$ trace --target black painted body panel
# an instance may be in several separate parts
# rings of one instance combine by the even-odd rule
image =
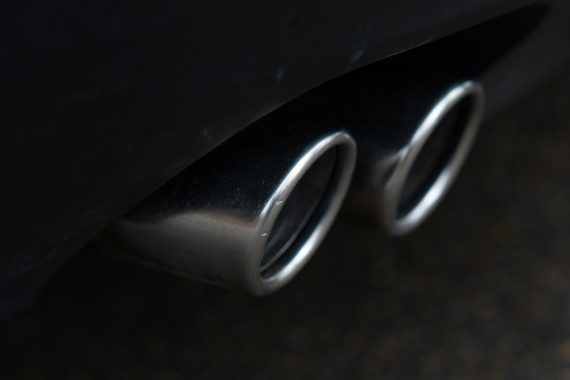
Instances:
[[[56,1],[14,2],[2,6],[1,18],[0,73],[2,78],[3,118],[0,130],[0,158],[3,180],[0,190],[0,316],[8,316],[28,306],[56,270],[80,248],[109,224],[174,176],[229,137],[271,111],[320,84],[352,70],[431,41],[531,3],[517,0],[494,0],[280,1],[229,2],[225,1]],[[564,63],[570,54],[568,44],[570,12],[564,0],[550,2],[551,9],[537,30],[485,76],[492,111]]]

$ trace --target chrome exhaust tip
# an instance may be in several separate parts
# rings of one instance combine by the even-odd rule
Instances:
[[[373,139],[386,140],[378,144],[372,143],[362,144],[356,133],[360,151],[352,189],[347,199],[347,207],[350,213],[360,218],[367,214],[368,218],[380,222],[391,235],[404,235],[415,229],[431,214],[441,201],[455,180],[471,148],[482,118],[484,106],[484,92],[481,85],[472,81],[468,81],[446,88],[443,95],[429,106],[428,111],[419,115],[416,129],[403,128],[405,137],[396,139],[396,143],[390,147],[390,135],[382,128],[373,134]]]
[[[275,291],[290,281],[307,262],[320,244],[334,221],[349,187],[356,159],[356,145],[351,136],[343,131],[325,131],[314,125],[290,126],[279,128],[265,125],[265,128],[251,128],[230,140],[203,158],[158,191],[110,228],[105,235],[106,247],[111,243],[115,252],[191,278],[232,288],[239,288],[255,295],[262,295]]]

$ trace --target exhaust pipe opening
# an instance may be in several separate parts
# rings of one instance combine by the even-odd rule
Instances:
[[[437,206],[449,189],[459,172],[471,147],[481,120],[483,111],[483,90],[479,84],[469,81],[453,87],[438,100],[423,120],[406,145],[399,150],[395,166],[387,178],[384,192],[383,209],[384,223],[391,233],[398,235],[410,232],[423,222]]]
[[[287,264],[291,258],[286,254],[304,232],[313,229],[315,224],[319,223],[320,216],[326,208],[326,191],[335,188],[335,184],[331,182],[335,169],[338,153],[335,147],[326,152],[313,164],[299,181],[284,204],[270,232],[261,262],[260,269],[263,278],[268,279]]]
[[[122,256],[201,281],[244,290],[255,295],[267,294],[280,288],[291,280],[304,266],[321,243],[336,217],[349,186],[356,159],[356,146],[350,135],[341,130],[331,131],[316,125],[291,126],[273,117],[272,125],[264,124],[252,127],[227,142],[193,165],[142,203],[111,227],[104,236],[104,245]]]
[[[401,218],[412,211],[421,201],[421,200],[433,185],[448,163],[452,160],[455,149],[459,145],[469,123],[469,119],[471,115],[473,106],[473,99],[467,98],[460,100],[456,107],[450,110],[443,118],[435,128],[423,146],[414,161],[402,188],[400,197],[397,208],[397,217]]]
[[[356,159],[356,145],[350,136],[344,132],[337,132],[320,141],[308,150],[299,160],[282,183],[284,196],[276,197],[271,208],[277,209],[275,216],[267,218],[269,226],[263,230],[268,232],[266,242],[261,253],[258,270],[262,286],[267,292],[275,290],[289,281],[306,263],[321,243],[339,211],[349,186]]]

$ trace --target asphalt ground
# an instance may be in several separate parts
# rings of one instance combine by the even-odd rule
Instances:
[[[425,226],[404,239],[389,239],[375,229],[339,221],[311,263],[287,288],[269,297],[257,298],[177,278],[154,270],[108,259],[90,245],[61,271],[31,313],[0,325],[0,378],[5,379],[453,379],[570,379],[570,74],[533,92],[484,125],[471,156],[450,195]]]

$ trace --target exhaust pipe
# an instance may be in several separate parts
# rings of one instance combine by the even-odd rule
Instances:
[[[351,130],[359,146],[359,157],[351,189],[346,202],[346,212],[361,220],[365,219],[381,225],[392,235],[401,235],[411,232],[427,218],[440,202],[456,178],[472,145],[482,117],[484,105],[484,93],[481,85],[472,81],[451,85],[418,86],[418,82],[391,82],[395,87],[386,86],[380,102],[378,96],[373,100],[357,99],[362,117]],[[381,104],[381,109],[374,109],[374,104]]]
[[[110,228],[105,234],[106,246],[112,244],[114,252],[201,281],[244,290],[255,295],[262,295],[277,290],[291,280],[307,262],[322,241],[336,217],[349,186],[356,159],[356,146],[351,136],[342,130],[328,131],[316,125],[291,125],[274,117],[269,123],[250,128],[228,141],[200,160],[155,193]]]

